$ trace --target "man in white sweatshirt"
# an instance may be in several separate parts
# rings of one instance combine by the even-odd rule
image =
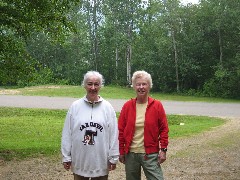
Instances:
[[[86,90],[87,95],[73,103],[69,109],[66,117],[62,133],[62,137],[61,150],[63,158],[63,164],[65,169],[67,170],[71,169],[74,175],[74,180],[96,180],[107,180],[109,171],[114,170],[118,161],[119,155],[118,128],[116,114],[110,103],[102,98],[98,93],[103,84],[103,78],[101,74],[95,71],[89,71],[84,75],[83,85]]]

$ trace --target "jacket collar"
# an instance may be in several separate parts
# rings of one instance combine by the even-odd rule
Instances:
[[[98,101],[96,101],[92,102],[87,99],[85,95],[83,98],[83,100],[88,103],[91,104],[95,104],[99,103],[103,101],[103,99],[99,94],[99,98]]]
[[[149,106],[156,100],[148,96],[148,105],[146,106]],[[136,104],[137,98],[131,98],[131,100],[134,106]]]

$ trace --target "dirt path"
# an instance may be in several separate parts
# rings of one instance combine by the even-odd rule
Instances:
[[[180,180],[178,179],[191,180],[240,180],[240,122],[239,124],[240,118],[236,118],[232,119],[229,119],[226,124],[220,127],[214,128],[210,131],[188,138],[183,138],[174,140],[170,140],[168,158],[166,162],[162,166],[166,180]],[[70,172],[64,170],[60,162],[60,156],[54,158],[48,159],[44,157],[35,159],[31,159],[23,161],[14,161],[6,162],[0,161],[0,179],[7,180],[34,180],[32,179],[41,180],[72,180],[73,178]],[[110,173],[110,180],[125,180],[124,168],[123,164],[119,164],[116,170]]]
[[[169,147],[172,151],[169,153],[170,157],[164,167],[166,179],[190,179],[199,180],[197,179],[206,180],[240,180],[240,129],[239,118],[237,119],[231,119],[224,125],[220,127],[215,128],[211,131],[205,132],[199,135],[189,138],[185,138],[172,141]]]

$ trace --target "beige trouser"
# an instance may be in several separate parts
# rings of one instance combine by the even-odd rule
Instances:
[[[89,177],[85,177],[75,174],[74,175],[74,180],[90,180],[90,178]],[[104,176],[96,177],[92,177],[91,180],[108,180],[108,175]]]

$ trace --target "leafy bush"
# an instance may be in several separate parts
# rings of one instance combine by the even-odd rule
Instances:
[[[220,97],[225,98],[229,97],[234,98],[240,98],[240,93],[239,89],[240,85],[240,75],[235,73],[237,71],[231,71],[225,68],[224,68],[220,65],[216,67],[216,71],[215,72],[214,77],[205,82],[203,89],[203,94],[212,97]]]

